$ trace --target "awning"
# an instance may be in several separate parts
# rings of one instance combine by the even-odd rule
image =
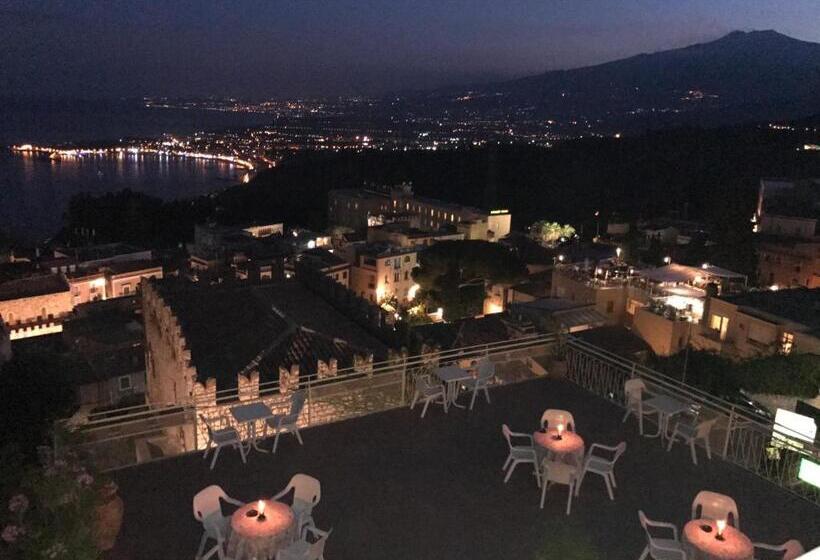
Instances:
[[[583,307],[572,309],[553,313],[553,318],[565,329],[571,333],[601,326],[607,324],[607,318],[592,307]]]

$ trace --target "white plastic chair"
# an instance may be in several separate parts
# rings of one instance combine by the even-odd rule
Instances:
[[[477,378],[466,386],[472,389],[472,396],[469,409],[472,410],[479,391],[483,390],[488,404],[491,402],[488,390],[489,385],[495,376],[495,364],[486,357],[479,362],[477,370]]]
[[[532,464],[537,481],[540,487],[540,475],[537,465],[537,458],[532,435],[523,433],[512,432],[506,424],[502,424],[502,432],[507,442],[509,450],[508,456],[502,468],[502,471],[507,471],[503,483],[507,483],[510,478],[512,473],[518,464]],[[513,445],[513,438],[525,439],[530,443],[527,445]]]
[[[648,556],[654,560],[687,560],[687,555],[678,536],[678,529],[674,524],[664,522],[654,521],[647,518],[643,511],[639,510],[638,515],[642,526],[645,532],[647,540],[647,544],[640,557],[639,560],[645,560]],[[672,538],[662,538],[652,534],[652,529],[661,529],[667,532],[671,530],[672,534]]]
[[[552,483],[566,485],[569,487],[568,497],[566,511],[566,515],[569,515],[571,511],[571,505],[578,474],[578,468],[574,465],[558,461],[552,461],[545,458],[541,464],[541,472],[540,477],[541,493],[540,508],[543,509],[547,489]]]
[[[210,470],[213,470],[220,452],[223,447],[232,447],[238,449],[243,463],[246,463],[246,451],[242,443],[240,434],[235,428],[228,426],[221,428],[215,428],[211,422],[203,415],[200,414],[200,418],[206,427],[209,439],[206,445],[206,449],[202,459],[206,459],[213,446],[216,448],[210,466]],[[227,424],[227,420],[220,416],[220,421]]]
[[[297,534],[300,534],[305,527],[315,527],[312,515],[313,508],[319,503],[321,496],[321,485],[318,479],[302,473],[293,476],[287,486],[280,492],[271,498],[273,500],[279,500],[288,494],[293,490],[293,496],[291,507],[296,517],[296,522]]]
[[[410,406],[411,411],[421,397],[425,402],[422,412],[421,417],[422,419],[425,415],[428,407],[430,403],[438,403],[442,404],[446,414],[448,409],[448,405],[444,387],[441,383],[433,383],[429,374],[417,377],[415,387],[415,392]]]
[[[754,549],[781,553],[780,560],[794,560],[805,554],[805,550],[802,544],[798,540],[792,539],[780,545],[772,545],[761,543],[753,543]]]
[[[625,442],[621,442],[617,446],[613,447],[595,443],[590,448],[588,454],[584,461],[581,473],[578,480],[575,491],[577,496],[584,478],[587,473],[593,473],[602,476],[605,482],[610,499],[614,501],[613,487],[617,487],[614,475],[614,468],[615,464],[619,458],[625,451],[627,446]],[[595,453],[596,450],[607,452],[607,456],[602,456]]]
[[[569,411],[558,409],[546,409],[542,415],[541,424],[542,429],[548,427],[553,428],[559,423],[563,424],[566,431],[575,432],[575,424],[573,416]]]
[[[333,529],[326,531],[322,531],[314,527],[306,527],[302,535],[301,539],[294,542],[284,549],[279,551],[276,556],[276,560],[325,560],[323,555],[326,542]]]
[[[291,405],[288,414],[276,414],[266,420],[266,433],[268,427],[272,428],[275,434],[272,452],[276,453],[277,448],[280,435],[284,433],[293,433],[300,445],[304,445],[298,427],[298,420],[305,403],[306,394],[304,389],[293,392],[291,399]]]
[[[696,423],[692,422],[678,422],[675,426],[667,447],[667,451],[671,450],[673,444],[678,436],[690,446],[692,461],[697,466],[696,442],[701,439],[704,443],[708,459],[711,460],[711,454],[709,438],[712,429],[718,418],[716,418]]]
[[[630,379],[625,382],[624,386],[624,390],[626,397],[626,412],[621,422],[625,422],[632,413],[636,416],[638,423],[640,436],[644,434],[643,427],[643,417],[649,415],[658,414],[657,410],[644,404],[643,394],[647,392],[645,383],[639,379]]]
[[[205,560],[216,554],[220,560],[224,560],[224,545],[229,525],[229,517],[223,516],[220,501],[221,500],[239,507],[243,505],[243,503],[228,496],[219,485],[211,485],[198,492],[193,499],[193,515],[203,526],[204,531],[195,558],[199,560]],[[214,540],[216,544],[203,556],[208,539]]]
[[[708,491],[700,491],[696,496],[692,504],[691,519],[727,520],[727,524],[739,530],[739,515],[737,505],[733,498],[719,493]]]

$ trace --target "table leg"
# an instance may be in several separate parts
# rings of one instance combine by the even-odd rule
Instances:
[[[652,434],[644,434],[644,437],[651,438],[661,438],[663,441],[663,435],[665,431],[666,414],[658,410],[658,428],[656,433]]]
[[[455,381],[448,384],[451,389],[451,405],[465,410],[466,406],[462,405],[457,402],[459,394],[460,381]]]

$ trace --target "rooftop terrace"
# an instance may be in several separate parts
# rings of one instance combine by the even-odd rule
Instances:
[[[404,407],[303,430],[304,447],[289,437],[280,441],[277,455],[252,453],[244,466],[237,453],[225,450],[212,472],[198,452],[113,471],[125,504],[125,523],[116,546],[107,558],[120,560],[192,558],[201,535],[201,527],[190,514],[193,494],[211,484],[220,484],[228,494],[245,502],[275,494],[299,471],[320,479],[323,497],[313,514],[319,527],[335,529],[327,544],[327,559],[573,558],[572,552],[588,551],[578,558],[636,559],[646,543],[636,513],[641,508],[652,518],[672,522],[681,527],[689,517],[691,502],[697,492],[706,489],[728,494],[739,503],[741,529],[754,541],[777,543],[796,537],[809,549],[820,544],[816,495],[806,500],[753,473],[767,459],[756,455],[756,447],[743,445],[752,432],[738,430],[733,416],[716,431],[711,462],[701,448],[699,466],[692,465],[688,449],[679,444],[666,453],[657,439],[640,438],[634,419],[622,424],[623,409],[618,402],[597,395],[613,395],[624,379],[620,361],[594,362],[594,354],[570,349],[567,378],[541,378],[492,388],[492,405],[479,400],[474,411],[430,409],[425,418]],[[611,445],[626,440],[628,449],[616,466],[616,501],[609,500],[600,477],[587,477],[568,517],[564,512],[568,490],[562,485],[549,490],[544,510],[538,509],[539,491],[526,465],[520,466],[505,485],[501,468],[508,453],[499,427],[505,422],[515,431],[533,432],[545,407],[571,410],[587,446],[595,442]],[[512,370],[527,370],[524,362],[499,352],[492,358],[501,365],[507,380],[518,379]],[[631,373],[644,375],[638,366]]]

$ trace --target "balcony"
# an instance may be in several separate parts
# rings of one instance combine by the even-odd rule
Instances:
[[[772,442],[770,425],[706,394],[663,377],[650,370],[574,339],[566,345],[566,377],[533,377],[525,363],[550,354],[556,339],[542,335],[438,355],[440,361],[454,361],[470,355],[488,355],[497,364],[503,383],[491,390],[492,405],[479,399],[474,411],[431,407],[424,420],[405,406],[415,360],[376,369],[372,376],[340,379],[328,385],[313,387],[303,423],[304,447],[286,436],[276,455],[252,452],[244,466],[237,453],[226,449],[212,472],[198,450],[129,467],[125,459],[112,472],[125,502],[125,522],[117,544],[108,559],[192,558],[201,535],[201,527],[191,516],[192,495],[210,484],[220,484],[231,496],[247,502],[279,492],[294,473],[304,472],[322,481],[322,499],[314,513],[318,527],[334,529],[326,550],[326,558],[384,559],[495,558],[571,558],[574,550],[580,558],[635,559],[646,544],[636,513],[642,508],[650,517],[683,525],[689,516],[692,499],[703,488],[731,495],[738,502],[742,530],[754,541],[777,543],[796,537],[808,548],[820,545],[816,529],[820,500],[817,490],[795,479],[799,458],[818,457],[818,449],[778,447]],[[499,427],[505,422],[516,431],[533,432],[545,407],[571,410],[586,444],[627,442],[627,451],[616,466],[615,501],[610,501],[600,477],[588,476],[566,517],[566,486],[549,489],[544,510],[538,508],[539,492],[527,465],[520,466],[505,485],[501,468],[508,452]],[[685,400],[704,417],[719,419],[711,437],[712,460],[699,448],[699,466],[692,465],[687,448],[678,443],[668,453],[657,439],[639,437],[634,418],[622,424],[623,382],[631,376],[643,378],[652,392]],[[101,452],[117,443],[123,450],[146,429],[145,420],[117,420],[114,432],[110,421],[89,429],[99,437],[84,448],[94,456],[110,459],[114,455]],[[182,426],[192,420],[182,408],[151,420],[155,426]],[[343,402],[356,406],[334,408],[340,415],[333,420],[318,413],[329,404]]]

